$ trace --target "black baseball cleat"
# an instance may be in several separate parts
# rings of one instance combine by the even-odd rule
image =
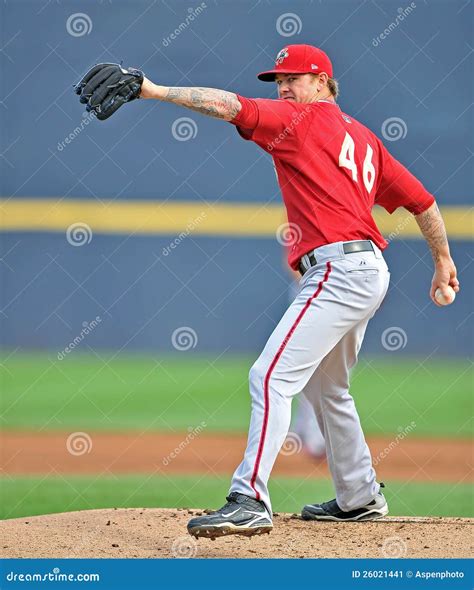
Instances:
[[[263,502],[237,492],[233,492],[226,498],[227,502],[223,507],[216,511],[206,515],[191,519],[187,526],[188,533],[196,538],[204,537],[213,539],[217,537],[234,534],[239,534],[249,536],[266,533],[270,533],[273,527],[272,520]]]
[[[339,522],[354,521],[362,521],[375,520],[383,517],[388,514],[388,506],[385,497],[380,491],[374,500],[362,507],[349,511],[342,511],[338,505],[335,499],[321,504],[305,505],[302,511],[301,515],[304,520],[339,521]]]

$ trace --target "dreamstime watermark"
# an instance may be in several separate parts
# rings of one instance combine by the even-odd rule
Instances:
[[[279,244],[288,247],[293,246],[301,241],[302,237],[302,231],[298,224],[291,222],[282,224],[277,228],[276,233],[276,238]]]
[[[5,575],[5,579],[10,582],[33,582],[31,581],[40,582],[100,582],[100,573],[89,573],[85,572],[76,574],[70,573],[62,573],[60,568],[56,567],[50,572],[44,573],[34,572],[22,573],[24,572],[19,573],[12,571]]]
[[[172,136],[178,141],[188,141],[195,138],[197,136],[198,128],[197,124],[192,118],[186,117],[180,117],[173,122],[171,130],[172,132]]]
[[[203,420],[198,426],[194,427],[189,427],[188,430],[189,432],[185,439],[180,442],[180,444],[176,447],[165,457],[162,460],[163,465],[166,466],[170,464],[196,437],[207,427],[207,423]]]
[[[60,152],[64,150],[67,145],[71,144],[78,135],[88,126],[90,122],[96,118],[96,112],[92,111],[88,112],[86,110],[83,114],[83,118],[80,125],[76,126],[72,132],[61,141],[57,145],[57,150]]]
[[[407,126],[406,122],[402,119],[397,117],[391,117],[383,121],[381,129],[382,136],[388,141],[397,141],[406,137],[407,133]]]
[[[300,436],[293,432],[289,432],[281,448],[280,453],[285,456],[289,456],[294,455],[300,453],[303,447],[303,442]]]
[[[406,332],[401,328],[396,326],[392,326],[384,330],[381,337],[381,341],[382,345],[386,350],[391,352],[399,350],[405,348],[408,340]]]
[[[407,553],[407,544],[401,537],[397,536],[392,536],[385,539],[380,550],[382,554],[385,558],[399,558],[404,557]]]
[[[176,558],[187,559],[195,557],[198,551],[198,545],[195,539],[188,535],[182,536],[175,539],[172,544],[171,551],[172,555]]]
[[[200,16],[207,7],[206,2],[201,2],[201,4],[195,8],[188,8],[188,13],[184,21],[179,24],[177,28],[166,37],[162,38],[162,45],[165,47],[169,46],[171,42],[175,40],[198,16]]]
[[[80,345],[87,335],[91,333],[102,321],[102,319],[100,316],[96,316],[96,318],[90,322],[84,321],[82,324],[83,327],[79,335],[74,338],[62,351],[58,352],[57,357],[59,361],[63,360],[67,355],[79,345]]]
[[[202,210],[199,215],[195,218],[189,221],[184,230],[177,235],[167,246],[162,249],[163,256],[168,256],[172,251],[178,247],[183,240],[191,234],[194,230],[208,215]]]
[[[297,14],[293,13],[284,13],[277,18],[276,25],[276,29],[279,34],[284,37],[290,37],[300,33],[302,29],[302,23],[301,19]]]
[[[307,107],[298,113],[293,113],[293,118],[290,124],[284,128],[282,132],[277,136],[269,143],[267,145],[267,150],[270,152],[274,150],[276,146],[278,146],[299,124],[311,111],[311,108],[307,106]]]
[[[391,453],[393,449],[397,447],[403,439],[407,437],[410,433],[416,429],[416,422],[412,421],[410,424],[404,427],[399,427],[399,431],[395,438],[390,442],[388,446],[378,453],[373,459],[373,463],[374,467],[376,466]]]
[[[66,22],[66,29],[69,34],[74,37],[81,37],[90,34],[93,26],[91,18],[85,13],[74,13],[69,16]]]
[[[191,348],[195,348],[198,342],[198,337],[196,332],[192,328],[187,326],[182,327],[178,328],[172,333],[171,341],[174,348],[179,351],[187,351],[191,349]]]
[[[75,432],[70,434],[66,442],[66,448],[69,453],[74,456],[79,456],[90,453],[93,445],[91,437],[87,433],[83,432]]]
[[[396,225],[394,230],[390,232],[390,234],[386,237],[386,241],[389,243],[395,239],[400,235],[407,225],[409,225],[412,221],[413,217],[411,214],[406,216]]]
[[[81,222],[77,222],[67,227],[66,233],[66,238],[69,244],[75,247],[79,247],[90,243],[92,239],[92,230],[88,224]]]
[[[372,44],[375,48],[392,33],[400,24],[406,18],[411,14],[416,7],[416,3],[411,1],[411,4],[405,8],[399,7],[397,16],[377,37],[373,38]]]

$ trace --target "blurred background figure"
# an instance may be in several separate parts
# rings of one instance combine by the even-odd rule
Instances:
[[[297,407],[294,413],[290,432],[293,432],[301,438],[304,450],[317,460],[325,460],[325,441],[315,416],[313,407],[303,393],[296,400]]]

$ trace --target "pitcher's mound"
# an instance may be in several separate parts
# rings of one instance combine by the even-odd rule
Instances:
[[[193,516],[203,513],[199,510],[177,509],[138,509],[134,508],[85,511],[13,519],[2,522],[2,556],[17,558],[98,558],[103,557],[148,558],[237,558],[331,558],[438,557],[463,558],[472,557],[471,542],[474,519],[458,518],[419,518],[389,517],[375,522],[359,523],[335,523],[307,522],[294,515],[275,515],[272,533],[250,538],[237,536],[224,537],[213,541],[206,539],[196,540],[187,534],[186,523]]]

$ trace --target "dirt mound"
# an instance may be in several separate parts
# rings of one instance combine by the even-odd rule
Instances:
[[[474,519],[456,518],[386,518],[372,523],[330,523],[306,522],[293,515],[276,515],[274,521],[275,527],[271,534],[249,538],[236,536],[226,537],[213,541],[206,539],[195,540],[186,533],[186,522],[194,515],[202,514],[200,510],[140,509],[135,508],[83,511],[8,520],[2,522],[1,556],[7,558],[96,558],[105,557],[128,558],[167,558],[188,557],[206,558],[227,557],[254,558],[258,557],[275,558],[327,558],[348,557],[352,558],[417,557],[433,558],[437,557],[462,558],[473,557],[473,550],[469,545],[472,538]]]

